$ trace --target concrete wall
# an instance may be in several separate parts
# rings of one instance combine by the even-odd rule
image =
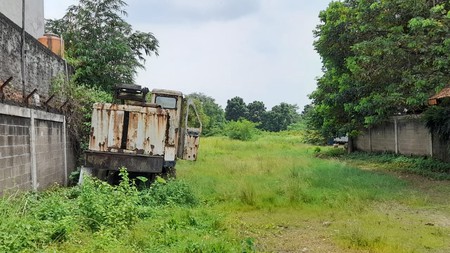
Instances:
[[[44,0],[25,0],[25,30],[36,39],[40,37],[44,34],[45,25],[44,14]],[[22,27],[22,0],[0,0],[0,13],[2,13],[20,27]]]
[[[51,95],[50,92],[52,80],[59,76],[64,76],[66,73],[66,65],[64,60],[52,52],[27,33],[25,41],[26,54],[25,55],[25,88],[27,95],[37,87],[38,93],[42,100],[47,98]],[[0,13],[0,84],[10,77],[14,78],[6,88],[5,93],[7,100],[22,101],[22,91],[23,87],[21,69],[21,35],[20,27],[15,24],[10,20]]]
[[[419,118],[401,118],[397,120],[398,138],[398,153],[402,154],[423,155],[431,155],[433,150],[432,143],[432,137],[429,130],[426,127],[424,122]]]
[[[438,155],[443,152],[444,146],[448,146],[448,144],[439,144],[439,140],[433,137],[419,116],[397,116],[377,126],[367,130],[361,135],[354,139],[354,149],[369,152],[389,152],[408,155],[423,155],[434,156],[440,159],[446,155]]]
[[[379,152],[384,152],[392,150],[392,149],[395,150],[395,138],[394,123],[392,122],[385,122],[385,123],[371,129],[370,134],[371,132],[371,147],[372,151]]]
[[[75,167],[75,162],[73,153],[67,135],[65,135],[65,120],[63,115],[55,114],[37,110],[10,105],[0,104],[0,195],[8,191],[36,189],[34,190],[44,189],[55,183],[63,185],[67,182],[68,175]]]
[[[31,180],[31,162],[30,155],[29,120],[23,118],[5,115],[0,115],[0,195],[4,189],[18,188],[26,190],[30,190],[32,185]]]
[[[436,134],[433,134],[433,143],[432,147],[433,153],[433,157],[439,159],[443,161],[450,162],[450,143],[449,141],[445,141],[439,138],[440,137]]]

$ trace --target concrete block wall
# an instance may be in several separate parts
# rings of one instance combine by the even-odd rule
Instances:
[[[367,130],[361,135],[354,139],[354,149],[369,152],[389,152],[407,155],[419,155],[436,156],[440,159],[445,155],[438,155],[441,153],[446,153],[442,151],[444,146],[448,146],[448,144],[439,144],[440,140],[436,138],[434,138],[419,116],[399,116],[393,117],[389,120],[377,126]]]
[[[398,153],[402,154],[411,155],[432,155],[432,143],[431,134],[425,125],[423,121],[419,118],[401,118],[397,120],[398,138]]]
[[[38,185],[38,189],[44,189],[56,182],[61,184],[65,179],[64,160],[64,156],[61,151],[64,149],[63,130],[63,124],[59,122],[55,122],[39,120],[36,120],[36,159],[38,171],[37,172],[37,177],[39,178]]]
[[[31,189],[32,184],[31,179],[30,140],[29,135],[29,121],[23,118],[5,115],[0,115],[0,194],[2,194],[4,190],[17,188],[27,190]]]
[[[369,151],[371,150],[371,146],[370,133],[367,131],[363,133],[355,138],[353,143],[354,147],[356,150]]]
[[[385,123],[373,128],[370,130],[371,138],[371,150],[377,152],[395,151],[395,127],[393,122],[385,122]]]
[[[63,115],[5,104],[0,104],[0,196],[8,191],[25,190],[42,190],[56,183],[62,185],[66,184],[69,173],[74,170],[75,166],[74,154],[67,136],[64,131],[65,121]]]
[[[434,157],[441,160],[446,162],[450,162],[450,142],[441,139],[438,134],[434,134],[432,135],[433,145],[432,144],[433,157]]]

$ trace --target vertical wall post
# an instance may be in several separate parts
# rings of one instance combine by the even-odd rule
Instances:
[[[433,157],[434,156],[433,151],[433,132],[429,131],[429,135],[430,139],[429,138],[430,152],[430,157]]]
[[[64,115],[63,120],[63,140],[64,160],[64,185],[67,186],[68,182],[68,175],[67,158],[67,135],[66,130],[67,132],[66,122],[66,118]]]
[[[398,126],[398,122],[396,117],[394,117],[394,127],[395,143],[395,154],[398,154],[399,152],[399,147]]]
[[[31,162],[31,171],[32,189],[36,192],[38,188],[37,173],[36,152],[36,134],[35,119],[35,115],[34,110],[30,110],[30,142]]]

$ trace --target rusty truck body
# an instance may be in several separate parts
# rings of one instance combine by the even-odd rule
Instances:
[[[130,172],[152,175],[174,172],[177,158],[196,161],[199,144],[199,138],[201,131],[201,124],[194,104],[190,101],[185,99],[182,92],[159,89],[152,90],[150,101],[146,101],[148,89],[135,85],[120,85],[116,87],[115,98],[123,102],[118,104],[106,103],[95,103],[93,106],[89,147],[85,154],[85,163],[84,170],[101,178],[116,174],[120,167],[125,167]],[[197,118],[193,121],[198,122],[196,126],[189,126],[192,115]]]

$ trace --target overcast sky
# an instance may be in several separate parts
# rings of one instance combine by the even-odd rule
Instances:
[[[247,104],[256,100],[264,102],[268,110],[273,106],[283,102],[299,105],[300,110],[309,102],[308,96],[316,87],[316,78],[322,74],[320,56],[314,50],[312,44],[314,40],[312,31],[319,22],[318,13],[326,8],[331,0],[148,0],[126,0],[128,15],[127,19],[136,30],[154,33],[160,43],[159,56],[147,58],[145,70],[140,70],[135,83],[151,88],[160,88],[178,90],[186,94],[200,92],[212,97],[224,108],[228,99],[239,95]],[[45,18],[62,18],[68,6],[78,1],[72,0],[45,0]]]

